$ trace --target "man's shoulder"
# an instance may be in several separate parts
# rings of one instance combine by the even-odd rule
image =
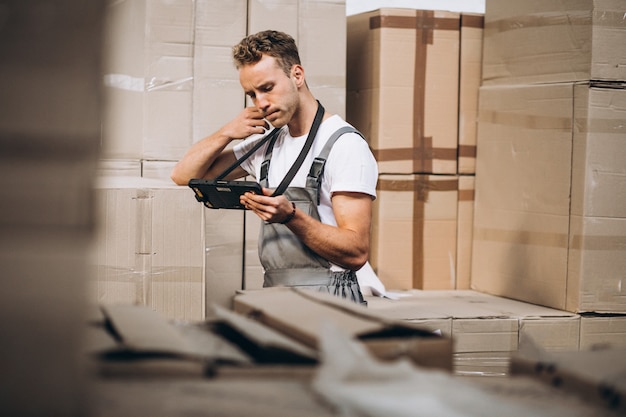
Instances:
[[[337,114],[333,114],[333,115],[324,120],[323,125],[324,125],[330,128],[338,129],[345,126],[351,126],[344,118]]]
[[[324,121],[324,125],[323,125],[325,132],[326,136],[329,138],[336,132],[340,129],[347,127],[354,129],[355,133],[351,132],[346,133],[346,135],[353,135],[353,134],[361,136],[361,134],[355,132],[360,132],[356,128],[346,121],[340,116],[335,114]]]

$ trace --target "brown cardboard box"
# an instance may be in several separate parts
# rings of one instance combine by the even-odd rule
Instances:
[[[621,282],[626,263],[624,239],[626,235],[626,198],[624,128],[626,117],[626,91],[620,84],[604,85],[563,83],[559,84],[504,86],[483,86],[480,93],[479,152],[477,162],[475,220],[472,268],[472,289],[575,312],[591,312],[622,313],[626,311],[626,304]]]
[[[626,315],[591,315],[582,315],[580,326],[580,350],[589,350],[601,348],[626,348]]]
[[[269,29],[283,31],[291,35],[297,42],[299,18],[298,17],[298,6],[299,0],[271,0],[267,1],[259,0],[250,0],[248,7],[248,27],[247,32],[250,34]]]
[[[458,182],[459,187],[458,192],[457,223],[457,243],[456,266],[456,289],[469,289],[471,280],[471,265],[473,233],[474,202],[475,186],[475,176],[471,175],[458,175]]]
[[[248,19],[248,2],[244,0],[234,0],[229,2],[217,1],[195,1],[194,30],[195,28],[193,71],[193,105],[192,138],[193,142],[198,141],[216,131],[227,121],[235,117],[240,111],[245,102],[244,95],[239,82],[238,74],[232,61],[231,48],[245,36]],[[172,156],[176,160],[181,157],[183,153]]]
[[[103,158],[116,159],[178,160],[192,143],[215,131],[239,112],[245,101],[231,57],[231,47],[246,35],[247,1],[241,0],[227,2],[179,0],[167,2],[152,2],[144,0],[108,4],[106,11],[104,84],[107,103],[103,117]]]
[[[539,346],[548,351],[561,350],[577,350],[579,341],[580,316],[573,313],[540,306],[469,290],[411,290],[397,294],[397,300],[374,297],[368,297],[368,309],[381,317],[409,321],[452,338],[454,346],[453,353],[454,372],[459,375],[504,375],[508,373],[510,355],[518,349],[520,339],[531,336]]]
[[[134,177],[141,177],[142,171],[142,162],[138,159],[99,159],[97,163],[97,177],[111,177],[115,176]]]
[[[626,81],[626,50],[623,46],[626,41],[626,22],[624,18],[624,5],[622,0],[581,0],[565,2],[558,0],[535,0],[522,2],[513,0],[486,0],[483,66],[483,84],[528,84],[599,80]]]
[[[420,173],[457,174],[458,110],[459,55],[459,13],[405,9],[379,9],[374,11],[348,16],[348,39],[347,58],[348,72],[347,95],[347,119],[366,136],[373,150],[381,173],[406,174]]]
[[[205,269],[204,273],[205,281],[205,297],[207,304],[213,303],[228,308],[232,307],[232,298],[238,290],[243,289],[244,265],[244,213],[240,210],[224,210],[203,208],[204,222],[204,231]]]
[[[481,81],[484,15],[480,14],[461,13],[460,38],[459,88],[459,109],[458,174],[475,174],[476,142],[476,136],[478,117],[478,91]]]
[[[302,62],[307,74],[307,82],[311,90],[329,112],[346,117],[346,37],[347,25],[345,0],[298,0],[298,45]],[[282,18],[278,21],[287,20]]]
[[[545,350],[550,351],[574,351],[580,348],[582,325],[584,318],[576,314],[562,314],[561,316],[555,315],[551,317],[530,315],[524,318],[520,321],[519,336],[519,341],[529,337],[535,343]]]
[[[284,287],[245,291],[234,297],[234,308],[236,312],[251,317],[272,328],[281,332],[310,347],[317,348],[325,325],[330,324],[335,325],[342,332],[363,342],[373,355],[383,360],[395,360],[403,356],[422,366],[450,370],[452,343],[450,339],[406,322],[384,318],[359,305],[329,294]]]
[[[136,0],[134,1],[109,3],[106,7],[104,85],[104,95],[106,99],[103,115],[103,138],[102,157],[117,159],[177,159],[191,144],[191,131],[194,70],[193,66],[194,18],[194,2],[189,0],[175,0],[167,3]]]
[[[456,267],[457,229],[458,177],[454,176],[416,175],[383,175],[379,176],[378,187],[378,197],[374,204],[372,234],[371,261],[372,266],[387,289],[454,289],[456,284],[454,271]]]
[[[488,319],[483,318],[458,318],[453,321],[452,333],[455,341],[454,358],[454,368],[456,373],[462,375],[481,375],[498,376],[506,375],[511,353],[517,350],[519,333],[519,320],[515,317],[504,317]]]
[[[166,181],[135,177],[101,177],[96,185],[96,212],[101,220],[93,247],[91,261],[95,274],[92,289],[92,302],[103,304],[116,303],[136,303],[149,306],[170,318],[193,320],[205,318],[205,300],[203,293],[205,286],[205,270],[210,263],[203,260],[206,255],[203,249],[203,206],[195,201],[192,191],[184,187],[177,187]]]

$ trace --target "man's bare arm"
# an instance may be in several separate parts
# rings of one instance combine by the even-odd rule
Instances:
[[[337,227],[324,224],[298,209],[295,215],[286,225],[305,245],[322,257],[342,267],[353,270],[358,270],[366,263],[369,257],[372,210],[372,197],[362,193],[334,193],[332,199],[333,210],[337,223]],[[262,220],[270,222],[280,222],[285,220],[292,211],[292,204],[284,196],[270,197],[272,191],[265,189],[266,195],[262,196],[247,194],[242,197],[242,203],[255,212]]]
[[[171,178],[177,185],[186,185],[191,178],[214,178],[222,172],[236,160],[232,149],[225,149],[232,140],[243,139],[253,134],[263,133],[267,125],[260,110],[255,107],[247,107],[238,116],[212,135],[192,145],[183,157],[175,166],[171,174]],[[226,179],[242,178],[247,173],[242,169],[237,167]]]

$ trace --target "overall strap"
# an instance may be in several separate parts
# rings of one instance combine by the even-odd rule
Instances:
[[[274,128],[272,131],[260,140],[247,152],[215,178],[216,180],[220,180],[227,176],[231,172],[247,159],[255,152],[265,143],[269,140],[272,140],[272,144],[276,139],[281,129],[279,128]]]
[[[288,187],[291,181],[299,169],[307,155],[315,139],[317,132],[322,121],[325,110],[319,101],[317,101],[318,105],[315,117],[305,143],[297,158],[292,165],[290,169],[272,195],[273,196],[277,196],[283,194]],[[266,152],[265,159],[261,165],[260,180],[261,185],[268,188],[268,180],[269,166],[275,141],[274,139],[268,147]]]
[[[335,131],[326,143],[319,155],[314,159],[307,177],[307,187],[314,188],[317,190],[317,204],[320,205],[320,187],[325,164],[332,147],[339,138],[341,136],[346,133],[356,133],[363,137],[361,133],[352,126],[344,126]]]

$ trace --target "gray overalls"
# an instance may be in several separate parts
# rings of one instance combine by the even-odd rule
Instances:
[[[287,226],[279,223],[263,223],[260,231],[259,242],[259,255],[261,263],[265,270],[263,287],[284,286],[296,286],[302,288],[308,288],[346,298],[360,304],[367,305],[360,290],[355,271],[331,271],[330,262],[316,254],[306,246],[291,232]],[[308,214],[314,218],[320,220],[317,208],[324,165],[334,143],[343,134],[349,132],[361,133],[351,127],[346,126],[336,131],[328,141],[319,155],[315,158],[308,175],[305,188],[295,187],[288,187],[284,193],[287,199],[295,203],[298,209]],[[261,171],[260,184],[264,187],[269,188],[267,176],[271,159],[274,141],[271,141],[267,149]]]

